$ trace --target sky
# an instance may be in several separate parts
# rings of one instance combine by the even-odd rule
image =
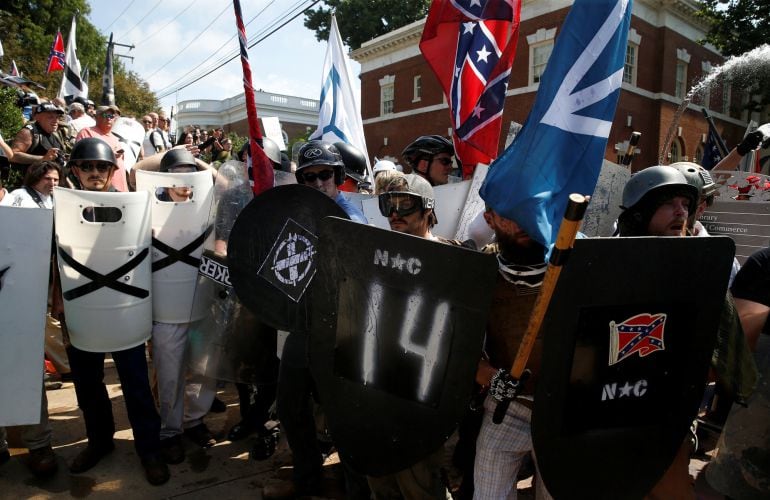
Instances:
[[[121,59],[127,69],[137,72],[157,94],[170,86],[176,86],[181,78],[189,79],[225,56],[233,55],[239,50],[232,0],[125,0],[119,3],[112,0],[91,0],[90,21],[106,36],[113,32],[115,42],[136,46],[132,50],[117,46],[114,53],[131,55],[135,60]],[[304,15],[300,16],[248,51],[253,85],[256,90],[317,99],[320,95],[323,62],[327,43],[317,41],[314,32],[304,27]],[[161,99],[161,104],[167,111],[178,102],[197,99],[222,99],[242,94],[243,86],[240,58],[236,58],[217,71],[172,95]],[[309,5],[311,0],[240,0],[244,23],[257,16],[245,29],[250,44],[273,27],[283,23],[288,12],[292,15],[298,11],[292,7]],[[351,68],[356,77],[360,72],[360,65],[351,60]],[[98,81],[101,75],[91,75],[90,82]],[[200,67],[185,77],[185,73],[202,63]]]

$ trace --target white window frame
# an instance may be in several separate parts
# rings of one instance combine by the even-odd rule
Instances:
[[[421,81],[421,75],[415,75],[413,79],[413,98],[412,102],[417,102],[421,101],[422,86]]]
[[[683,100],[686,96],[688,91],[687,86],[688,67],[691,57],[686,49],[677,49],[677,61],[675,69],[675,81],[674,96]]]
[[[639,50],[641,42],[641,37],[634,28],[630,28],[628,36],[628,44],[626,49],[626,53],[624,57],[624,71],[622,81],[633,86],[637,86],[637,78],[639,54]],[[629,65],[629,53],[631,50],[633,59]]]
[[[557,29],[555,27],[550,29],[540,28],[534,33],[526,37],[529,45],[529,68],[528,83],[530,86],[539,84],[539,79],[547,66],[547,62],[552,52]],[[550,48],[549,54],[545,61],[538,65],[541,70],[537,76],[538,81],[535,81],[535,62],[534,58],[536,50],[546,47]]]
[[[395,99],[395,88],[394,84],[395,80],[395,75],[386,75],[379,80],[380,88],[380,117],[394,113]]]

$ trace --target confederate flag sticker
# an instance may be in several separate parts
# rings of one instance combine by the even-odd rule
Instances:
[[[631,317],[624,321],[619,323],[611,321],[609,325],[610,329],[609,367],[637,353],[640,357],[644,357],[654,352],[665,350],[664,339],[664,332],[667,315],[663,313],[656,314],[642,313]]]

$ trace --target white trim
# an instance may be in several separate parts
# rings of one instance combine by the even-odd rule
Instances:
[[[412,101],[413,103],[421,101],[422,87],[421,74],[417,74],[419,75],[414,75],[413,80],[413,97]],[[418,87],[419,89],[419,95],[418,92]]]
[[[554,39],[556,36],[557,28],[555,27],[546,29],[541,27],[535,33],[526,36],[527,41],[529,45],[541,43],[545,41]]]
[[[395,75],[386,75],[379,79],[379,83],[380,87],[384,87],[384,86],[393,84],[395,80]]]
[[[628,42],[632,43],[638,46],[641,42],[642,36],[637,32],[635,28],[630,28],[628,36]]]
[[[688,64],[690,63],[691,55],[685,48],[677,48],[677,59],[684,62]]]
[[[529,44],[528,65],[528,84],[531,85],[538,83],[534,81],[534,53],[536,49],[543,47],[551,46],[551,52],[548,57],[544,66],[543,71],[544,72],[549,60],[553,50],[555,43],[552,39],[547,39],[540,42],[533,44]],[[542,76],[543,72],[539,75]]]

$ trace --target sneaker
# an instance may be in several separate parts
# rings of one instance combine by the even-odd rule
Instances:
[[[184,430],[184,434],[192,441],[199,446],[203,448],[209,448],[215,445],[216,441],[212,434],[205,424],[204,422],[198,425]]]
[[[170,476],[169,470],[167,465],[159,453],[151,453],[140,458],[145,472],[146,479],[150,484],[155,486],[164,484],[169,480]]]
[[[110,440],[108,444],[100,445],[90,444],[75,457],[69,468],[71,472],[76,474],[84,472],[96,466],[102,458],[110,453],[114,450],[114,443]]]
[[[160,441],[160,455],[167,464],[179,464],[183,462],[185,458],[185,449],[180,436],[172,436],[174,437],[164,439]]]
[[[54,452],[51,446],[49,445],[32,450],[29,450],[29,458],[27,462],[27,465],[31,472],[37,477],[48,477],[56,473],[58,469],[57,457]]]

